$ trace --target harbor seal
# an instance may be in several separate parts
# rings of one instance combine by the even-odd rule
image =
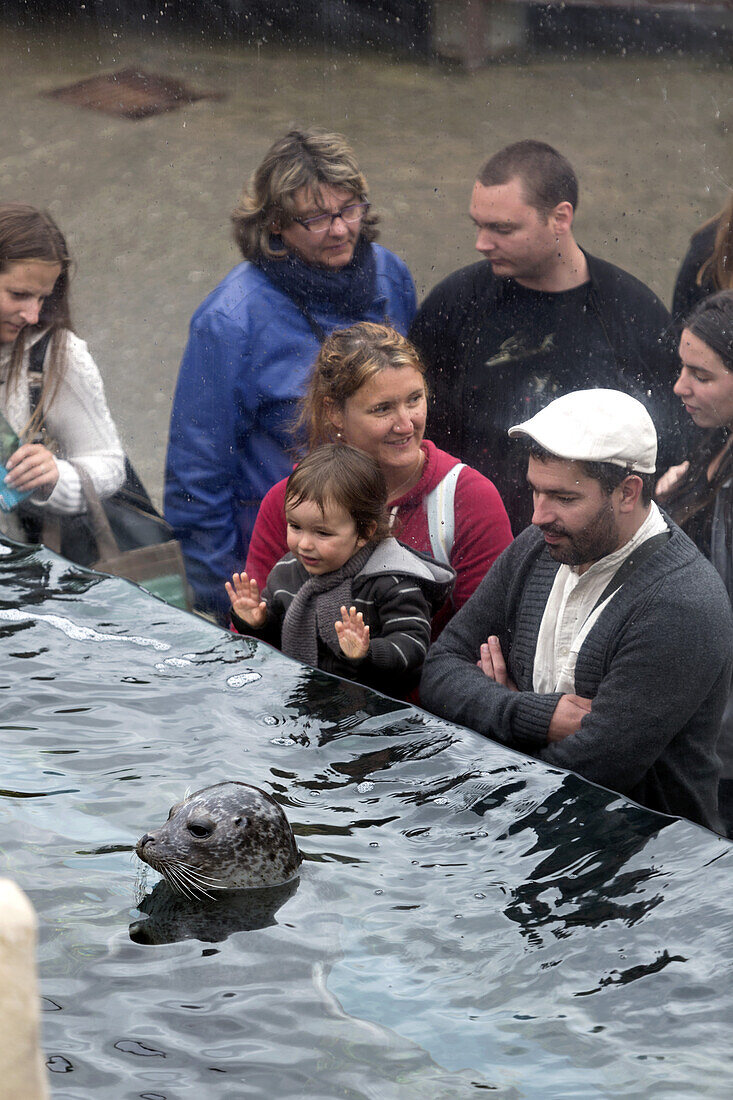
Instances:
[[[283,885],[296,875],[302,858],[285,814],[272,797],[255,786],[237,781],[229,781],[202,788],[171,808],[166,823],[160,828],[141,837],[136,846],[137,856],[162,875],[175,892],[189,898],[212,898],[212,891],[253,889]]]

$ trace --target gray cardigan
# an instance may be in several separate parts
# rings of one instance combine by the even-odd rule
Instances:
[[[474,594],[448,625],[428,654],[420,687],[422,704],[437,714],[467,726],[495,740],[572,771],[661,812],[682,816],[719,830],[717,796],[720,762],[715,747],[733,667],[733,619],[727,594],[715,570],[680,529],[666,518],[672,537],[629,577],[591,628],[579,653],[575,676],[577,694],[594,700],[592,710],[575,734],[559,742],[547,743],[547,729],[561,693],[542,695],[533,692],[533,666],[540,624],[557,569],[538,528],[528,527],[496,561]],[[480,645],[491,633],[500,636],[509,674],[520,691],[513,692],[486,677],[476,665]]]

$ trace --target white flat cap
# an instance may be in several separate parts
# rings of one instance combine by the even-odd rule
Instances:
[[[629,395],[617,390],[598,388],[575,391],[556,399],[526,422],[511,427],[508,432],[510,437],[529,436],[543,448],[562,459],[577,461],[606,462],[642,473],[652,473],[656,470],[657,436],[651,416],[642,403]]]

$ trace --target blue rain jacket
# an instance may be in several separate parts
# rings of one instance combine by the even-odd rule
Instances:
[[[165,515],[181,543],[197,607],[228,618],[229,602],[223,585],[234,571],[242,571],[259,504],[268,489],[293,469],[293,438],[289,430],[320,345],[305,316],[255,265],[245,261],[233,269],[194,313],[174,397],[166,466]],[[416,291],[409,271],[401,258],[373,243],[377,272],[375,301],[363,315],[339,315],[314,307],[310,314],[326,333],[363,320],[390,324],[405,334],[416,311]]]

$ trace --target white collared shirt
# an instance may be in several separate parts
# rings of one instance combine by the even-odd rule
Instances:
[[[611,594],[599,607],[595,608],[596,602],[622,563],[645,541],[669,529],[656,504],[652,502],[647,516],[640,528],[622,547],[594,563],[581,575],[575,566],[561,565],[556,575],[543,615],[539,630],[533,670],[533,690],[540,695],[555,692],[575,694],[575,670],[578,654],[587,635],[603,610],[619,590]]]

